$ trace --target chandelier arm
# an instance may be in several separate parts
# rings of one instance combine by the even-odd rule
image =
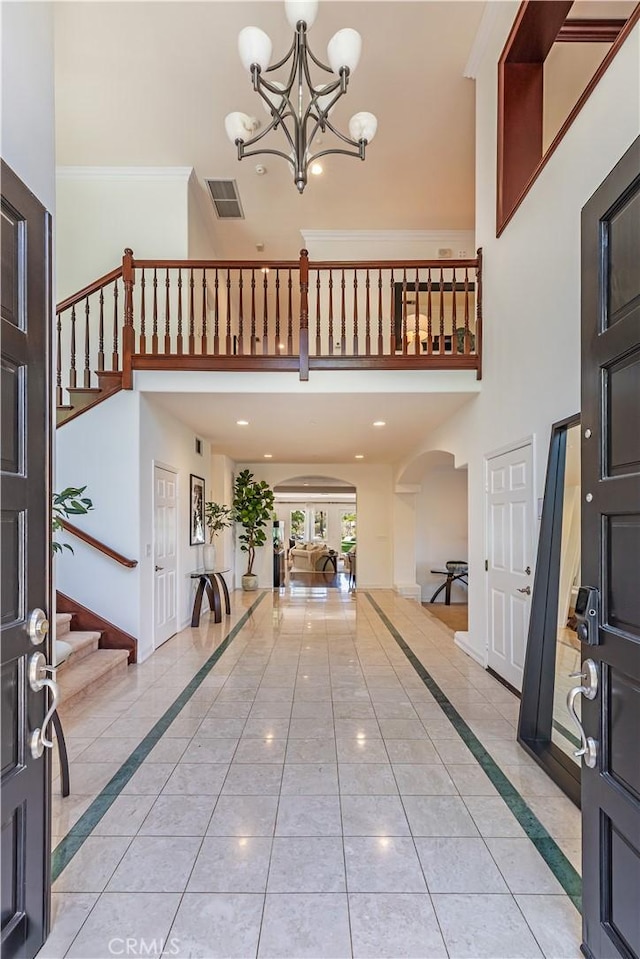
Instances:
[[[352,146],[359,148],[360,143],[364,143],[366,146],[367,140],[356,141],[344,134],[331,124],[330,120],[326,120],[326,125],[332,133],[344,142]]]
[[[283,66],[288,60],[291,56],[295,48],[296,44],[296,37],[295,35],[291,46],[285,56],[278,62],[274,64],[269,66],[265,72],[271,72],[276,70]]]
[[[268,155],[276,155],[286,160],[292,167],[295,170],[294,162],[290,156],[283,152],[275,149],[264,149],[252,151],[245,151],[243,148],[242,153],[242,158],[254,156]]]
[[[350,151],[343,149],[329,149],[320,151],[309,158],[307,162],[307,167],[316,160],[326,155],[342,155],[364,159],[363,152],[364,154],[364,147],[362,150],[358,149],[357,151]],[[365,145],[366,145],[366,141],[360,141]]]
[[[247,140],[243,141],[236,141],[244,144],[245,147],[250,147],[258,142],[272,130],[279,125],[284,132],[292,149],[295,153],[295,144],[287,127],[283,121],[291,116],[295,123],[295,116],[289,112],[281,115],[278,114],[266,128]],[[249,155],[243,151],[244,156]]]
[[[307,43],[306,50],[310,58],[318,67],[327,72],[332,74],[333,72],[330,66],[321,61],[315,56],[310,48]]]

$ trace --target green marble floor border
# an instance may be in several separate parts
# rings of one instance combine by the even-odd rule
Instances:
[[[228,633],[224,639],[186,685],[182,691],[120,767],[112,778],[53,851],[52,856],[52,883],[56,880],[88,838],[132,777],[196,691],[247,622],[257,607],[268,593],[262,592]]]
[[[570,743],[576,748],[580,749],[581,745],[580,740],[558,721],[554,719],[552,722],[553,728]]]
[[[367,598],[388,630],[474,757],[555,876],[578,911],[581,911],[582,882],[579,874],[515,787],[500,768],[492,757],[409,646],[370,593],[364,592]]]

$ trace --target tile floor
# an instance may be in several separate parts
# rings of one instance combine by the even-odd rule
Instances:
[[[509,959],[538,956],[568,959],[579,956],[580,918],[575,907],[407,659],[365,594],[294,586],[288,592],[266,596],[53,884],[53,930],[40,959],[125,956],[230,957],[363,957],[433,957]],[[62,800],[54,783],[54,847],[67,833],[257,597],[235,593],[231,620],[182,631],[145,663],[64,718],[71,760],[72,795]],[[515,743],[517,703],[512,695],[454,645],[451,632],[420,607],[386,590],[371,594],[574,865],[579,868],[580,818],[576,809]]]

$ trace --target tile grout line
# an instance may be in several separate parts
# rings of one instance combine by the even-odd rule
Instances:
[[[504,801],[548,866],[577,910],[581,912],[581,878],[556,842],[530,808],[520,793],[499,767],[493,758],[448,698],[369,592],[365,592],[366,597],[423,682]]]
[[[52,884],[57,879],[79,850],[154,747],[158,742],[251,617],[254,611],[266,596],[264,591],[230,630],[224,639],[186,685],[182,691],[120,767],[117,772],[97,796],[52,852],[51,873]]]

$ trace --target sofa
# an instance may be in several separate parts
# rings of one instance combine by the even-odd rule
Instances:
[[[289,554],[293,568],[302,571],[316,571],[321,570],[329,553],[328,547],[324,544],[312,543],[301,543],[289,550]]]

